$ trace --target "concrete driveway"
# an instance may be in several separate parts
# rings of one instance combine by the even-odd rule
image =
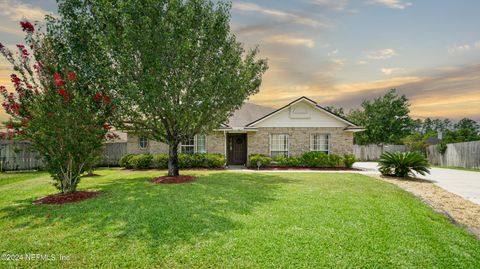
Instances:
[[[431,174],[426,176],[417,176],[420,178],[426,179],[448,191],[458,195],[477,204],[480,204],[480,172],[474,172],[451,169],[439,168],[431,168]],[[374,162],[358,162],[353,165],[356,168],[372,171],[378,171],[377,169],[378,163]]]

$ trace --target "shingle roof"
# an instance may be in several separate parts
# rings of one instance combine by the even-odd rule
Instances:
[[[251,122],[256,120],[276,110],[270,107],[262,106],[251,103],[244,103],[240,109],[236,110],[230,118],[227,124],[230,127],[244,127]]]

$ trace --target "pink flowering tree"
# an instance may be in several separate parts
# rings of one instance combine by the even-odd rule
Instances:
[[[8,138],[28,140],[41,155],[48,170],[54,180],[56,187],[63,193],[70,193],[75,192],[82,173],[87,170],[102,152],[103,141],[108,138],[113,138],[108,122],[115,108],[110,97],[100,90],[85,86],[79,76],[79,66],[70,66],[58,56],[58,46],[54,45],[54,40],[36,30],[34,25],[27,21],[21,21],[21,26],[26,34],[25,45],[17,44],[17,51],[12,51],[0,43],[0,54],[12,65],[14,72],[11,76],[13,91],[9,92],[5,86],[0,86],[0,92],[4,100],[2,105],[4,109],[12,118],[5,124],[7,131],[1,135]]]

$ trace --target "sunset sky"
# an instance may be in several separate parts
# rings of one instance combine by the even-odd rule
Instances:
[[[302,95],[308,96],[323,105],[332,105],[356,109],[364,99],[370,99],[383,94],[390,88],[396,88],[411,99],[411,116],[416,118],[433,117],[458,119],[464,117],[480,120],[480,1],[476,0],[332,0],[261,0],[233,1],[232,16],[232,28],[239,40],[249,47],[259,44],[262,57],[268,58],[270,68],[265,76],[260,93],[250,99],[255,103],[278,107]],[[17,22],[24,17],[34,20],[42,19],[44,14],[56,12],[56,5],[54,0],[29,1],[23,0],[0,0],[0,42],[11,47],[22,41],[22,35]],[[0,85],[9,85],[10,68],[2,58],[0,62]],[[2,111],[1,119],[6,119]]]

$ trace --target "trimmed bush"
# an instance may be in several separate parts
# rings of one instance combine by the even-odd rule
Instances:
[[[149,168],[152,166],[153,156],[149,154],[139,154],[141,155],[136,155],[130,158],[129,163],[128,161],[129,166],[130,166],[135,169],[144,169]]]
[[[328,166],[331,167],[340,167],[343,162],[343,158],[341,156],[334,154],[329,154],[328,157]]]
[[[223,155],[221,154],[204,154],[206,168],[219,168],[224,167],[225,163],[225,159]]]
[[[352,168],[353,164],[357,161],[355,156],[352,154],[345,154],[343,158],[343,162],[345,167],[350,168]]]
[[[275,158],[275,162],[279,165],[284,166],[290,166],[295,167],[302,166],[302,161],[300,157],[291,156],[291,157],[278,156]]]
[[[249,156],[249,162],[252,167],[258,167],[259,163],[260,165],[260,167],[264,167],[270,165],[272,161],[272,158],[268,156],[260,154],[253,154]]]
[[[380,168],[379,170],[383,175],[400,177],[404,178],[409,176],[413,177],[415,176],[414,172],[424,175],[431,173],[429,170],[430,166],[427,159],[423,155],[416,152],[396,152],[392,153],[386,152],[388,153],[383,153],[380,157],[379,164]]]
[[[314,168],[329,167],[338,167],[342,165],[343,159],[341,156],[334,154],[328,154],[321,152],[307,152],[302,155],[301,159],[301,163],[308,167]]]
[[[167,169],[168,167],[168,162],[169,158],[167,154],[157,154],[153,156],[153,165],[155,168],[162,169]]]
[[[129,154],[125,155],[121,158],[119,162],[119,166],[124,167],[130,169],[132,168],[129,163],[131,158],[135,156],[135,154]]]
[[[328,167],[329,165],[329,159],[328,155],[322,152],[307,152],[302,155],[301,160],[302,158],[302,163],[308,167]]]
[[[157,154],[153,155],[147,154],[129,154],[124,156],[123,156],[119,162],[120,166],[130,169],[132,168],[137,169],[143,169],[151,167],[161,169],[168,169],[168,154]],[[180,168],[222,168],[225,163],[225,159],[223,155],[219,154],[179,154],[179,164]]]
[[[180,168],[222,168],[225,163],[225,159],[223,155],[219,154],[212,154],[201,153],[197,154],[179,154],[179,164]]]

